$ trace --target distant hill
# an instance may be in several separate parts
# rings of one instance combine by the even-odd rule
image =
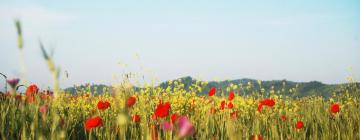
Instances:
[[[253,92],[259,92],[263,89],[263,94],[267,95],[273,88],[276,94],[279,92],[286,95],[293,97],[302,97],[315,95],[316,96],[322,96],[326,98],[330,97],[334,93],[340,94],[345,91],[348,84],[324,84],[318,81],[304,82],[296,82],[284,80],[261,81],[261,88],[258,80],[250,79],[238,79],[236,80],[228,80],[216,82],[217,81],[212,81],[208,82],[207,86],[203,87],[205,89],[198,95],[206,95],[208,90],[212,87],[217,87],[217,89],[225,91],[230,84],[231,83],[237,85],[242,84],[244,88],[249,82],[252,86],[251,90],[246,88],[240,89],[235,90],[235,92],[240,92],[241,95],[245,95],[250,94]],[[90,85],[88,84],[77,87],[77,89],[86,89],[86,88],[96,95],[97,94],[102,94],[106,90],[111,91],[111,86],[103,85]],[[197,82],[202,82],[193,78],[188,76],[188,77],[179,78],[182,84],[184,84],[184,89],[189,90],[190,85],[194,84]],[[75,87],[65,88],[65,91],[74,94],[76,93]],[[169,82],[167,81],[160,84],[159,87],[165,88],[169,86]],[[356,83],[356,87],[360,87],[360,83]],[[136,91],[137,90],[142,88],[135,87]],[[224,92],[226,96],[228,92]]]

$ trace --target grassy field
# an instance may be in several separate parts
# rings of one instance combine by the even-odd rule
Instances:
[[[206,83],[199,83],[192,85],[190,91],[184,90],[180,80],[170,83],[174,88],[166,89],[147,87],[136,93],[128,82],[124,82],[114,88],[113,92],[99,96],[92,96],[87,89],[79,90],[76,96],[67,94],[60,91],[56,97],[50,92],[38,92],[36,85],[29,86],[24,96],[16,93],[3,94],[0,103],[1,114],[0,135],[1,139],[184,139],[303,139],[360,139],[360,104],[357,97],[353,97],[345,91],[342,95],[334,96],[330,100],[325,100],[321,97],[309,97],[297,99],[292,99],[282,95],[271,94],[266,97],[259,92],[254,91],[250,96],[243,97],[238,94],[239,87],[235,85],[228,86],[229,96],[224,96],[228,91],[222,91],[212,88],[207,96],[200,96],[196,95]],[[358,92],[357,87],[353,87],[351,92]]]

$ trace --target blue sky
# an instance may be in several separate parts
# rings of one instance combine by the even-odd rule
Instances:
[[[121,74],[130,72],[137,73],[138,77],[145,76],[145,82],[150,82],[152,78],[157,82],[190,75],[203,80],[222,80],[227,79],[250,78],[265,80],[284,79],[295,81],[309,81],[316,80],[328,83],[339,83],[346,82],[347,75],[354,74],[356,79],[360,79],[360,2],[355,0],[341,1],[321,0],[267,1],[196,1],[184,0],[175,2],[165,1],[111,1],[103,2],[77,1],[33,1],[1,0],[0,5],[0,72],[4,73],[11,77],[25,77],[29,81],[44,87],[51,85],[51,78],[45,63],[42,58],[38,43],[40,38],[48,49],[53,49],[55,62],[61,67],[63,74],[65,70],[69,72],[70,78],[61,77],[61,86],[65,87],[86,82],[95,83],[113,84],[119,82]],[[16,31],[14,25],[14,18],[22,19],[25,42],[24,50],[25,64],[25,74],[21,71],[20,54],[16,46]]]

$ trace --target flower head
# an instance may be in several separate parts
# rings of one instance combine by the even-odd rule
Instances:
[[[228,100],[231,101],[234,99],[235,95],[236,94],[232,91],[231,91],[228,96]]]
[[[296,129],[300,129],[303,128],[304,124],[302,121],[297,121],[295,125]]]
[[[14,89],[15,89],[20,80],[21,79],[15,78],[14,79],[8,80],[6,80],[7,83]]]
[[[227,108],[232,109],[234,105],[233,106],[232,102],[231,102],[227,104]]]
[[[39,90],[40,89],[36,86],[38,85],[32,84],[31,85],[27,87],[26,94],[25,92],[26,98],[28,103],[31,103],[35,101],[35,94],[37,94]]]
[[[136,97],[134,96],[129,96],[127,100],[127,107],[132,107],[136,102]]]
[[[334,104],[332,104],[330,109],[331,113],[337,114],[336,113],[340,112],[340,105],[336,103]]]
[[[223,110],[224,110],[226,103],[226,101],[224,100],[222,101],[221,101],[220,105],[220,109]]]
[[[260,102],[260,103],[266,106],[270,106],[271,107],[275,105],[275,101],[272,99],[266,99],[261,101]]]
[[[170,123],[173,124],[175,123],[178,118],[178,114],[174,113],[176,114],[172,114],[170,117]]]
[[[263,99],[265,100],[261,100],[259,105],[258,106],[258,111],[260,112],[262,110],[263,106],[267,106],[272,107],[275,105],[275,101],[272,99]]]
[[[179,118],[178,123],[179,129],[178,136],[180,137],[184,137],[193,135],[195,133],[195,129],[194,127],[188,119],[187,117],[183,116]]]
[[[217,88],[216,90],[216,87],[211,87],[208,93],[208,96],[213,96],[216,92]]]
[[[141,119],[139,115],[135,114],[137,115],[135,115],[132,117],[132,121],[136,123],[140,123]]]
[[[161,128],[165,130],[170,131],[173,129],[173,125],[167,122],[163,122],[165,123],[162,123]]]
[[[171,107],[170,103],[168,102],[164,103],[160,102],[160,104],[158,104],[155,110],[155,114],[157,118],[158,117],[163,118],[167,116]]]
[[[31,85],[27,87],[26,94],[26,96],[34,95],[35,94],[39,91],[39,88],[36,86],[38,85],[32,84]]]
[[[100,110],[104,110],[108,108],[109,106],[110,108],[110,103],[107,101],[99,101],[97,104],[98,109]]]
[[[238,117],[238,111],[233,111],[235,112],[230,113],[230,118],[233,119],[237,119]]]
[[[86,120],[85,124],[85,128],[88,132],[89,131],[94,128],[97,127],[99,127],[103,125],[102,119],[101,118],[97,116],[98,117],[88,118],[90,119]]]
[[[47,113],[48,109],[48,105],[43,105],[39,107],[39,111],[44,114]]]

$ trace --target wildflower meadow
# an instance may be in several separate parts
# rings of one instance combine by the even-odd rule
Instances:
[[[71,92],[58,84],[65,79],[64,72],[47,45],[39,38],[38,45],[39,56],[45,63],[48,73],[43,73],[50,75],[52,79],[48,89],[41,88],[39,83],[29,81],[24,75],[9,77],[1,73],[5,80],[5,91],[0,94],[0,139],[5,140],[83,140],[188,140],[360,140],[360,85],[353,76],[346,77],[348,82],[335,86],[330,86],[329,90],[322,84],[315,82],[311,84],[322,86],[306,95],[300,92],[298,84],[290,83],[295,86],[287,86],[286,80],[276,85],[266,85],[260,80],[253,82],[244,82],[238,83],[225,80],[225,86],[220,86],[210,81],[192,79],[188,82],[183,79],[168,80],[160,85],[145,83],[139,87],[133,80],[131,74],[123,74],[121,81],[98,91],[89,84],[82,86],[74,86]],[[36,54],[25,54],[24,49],[26,45],[22,23],[19,19],[14,22],[13,26],[17,34],[17,46],[13,46],[17,50],[21,68],[27,69],[23,64],[27,61],[23,55],[38,55]],[[328,96],[314,94],[323,90]],[[218,59],[214,54],[212,59],[203,63],[210,63],[214,59]],[[270,26],[278,26],[279,22],[273,21]],[[163,55],[164,60],[172,56]],[[288,24],[280,22],[282,27]],[[43,11],[36,9],[34,13]],[[84,30],[88,30],[84,22]],[[81,53],[75,57],[82,57]],[[199,59],[204,59],[200,54]],[[194,21],[200,20],[194,17]],[[246,65],[234,63],[234,65],[242,65]],[[49,16],[57,14],[46,14]],[[202,53],[207,53],[207,49]],[[177,65],[174,60],[173,65]],[[304,87],[309,89],[314,87]]]

